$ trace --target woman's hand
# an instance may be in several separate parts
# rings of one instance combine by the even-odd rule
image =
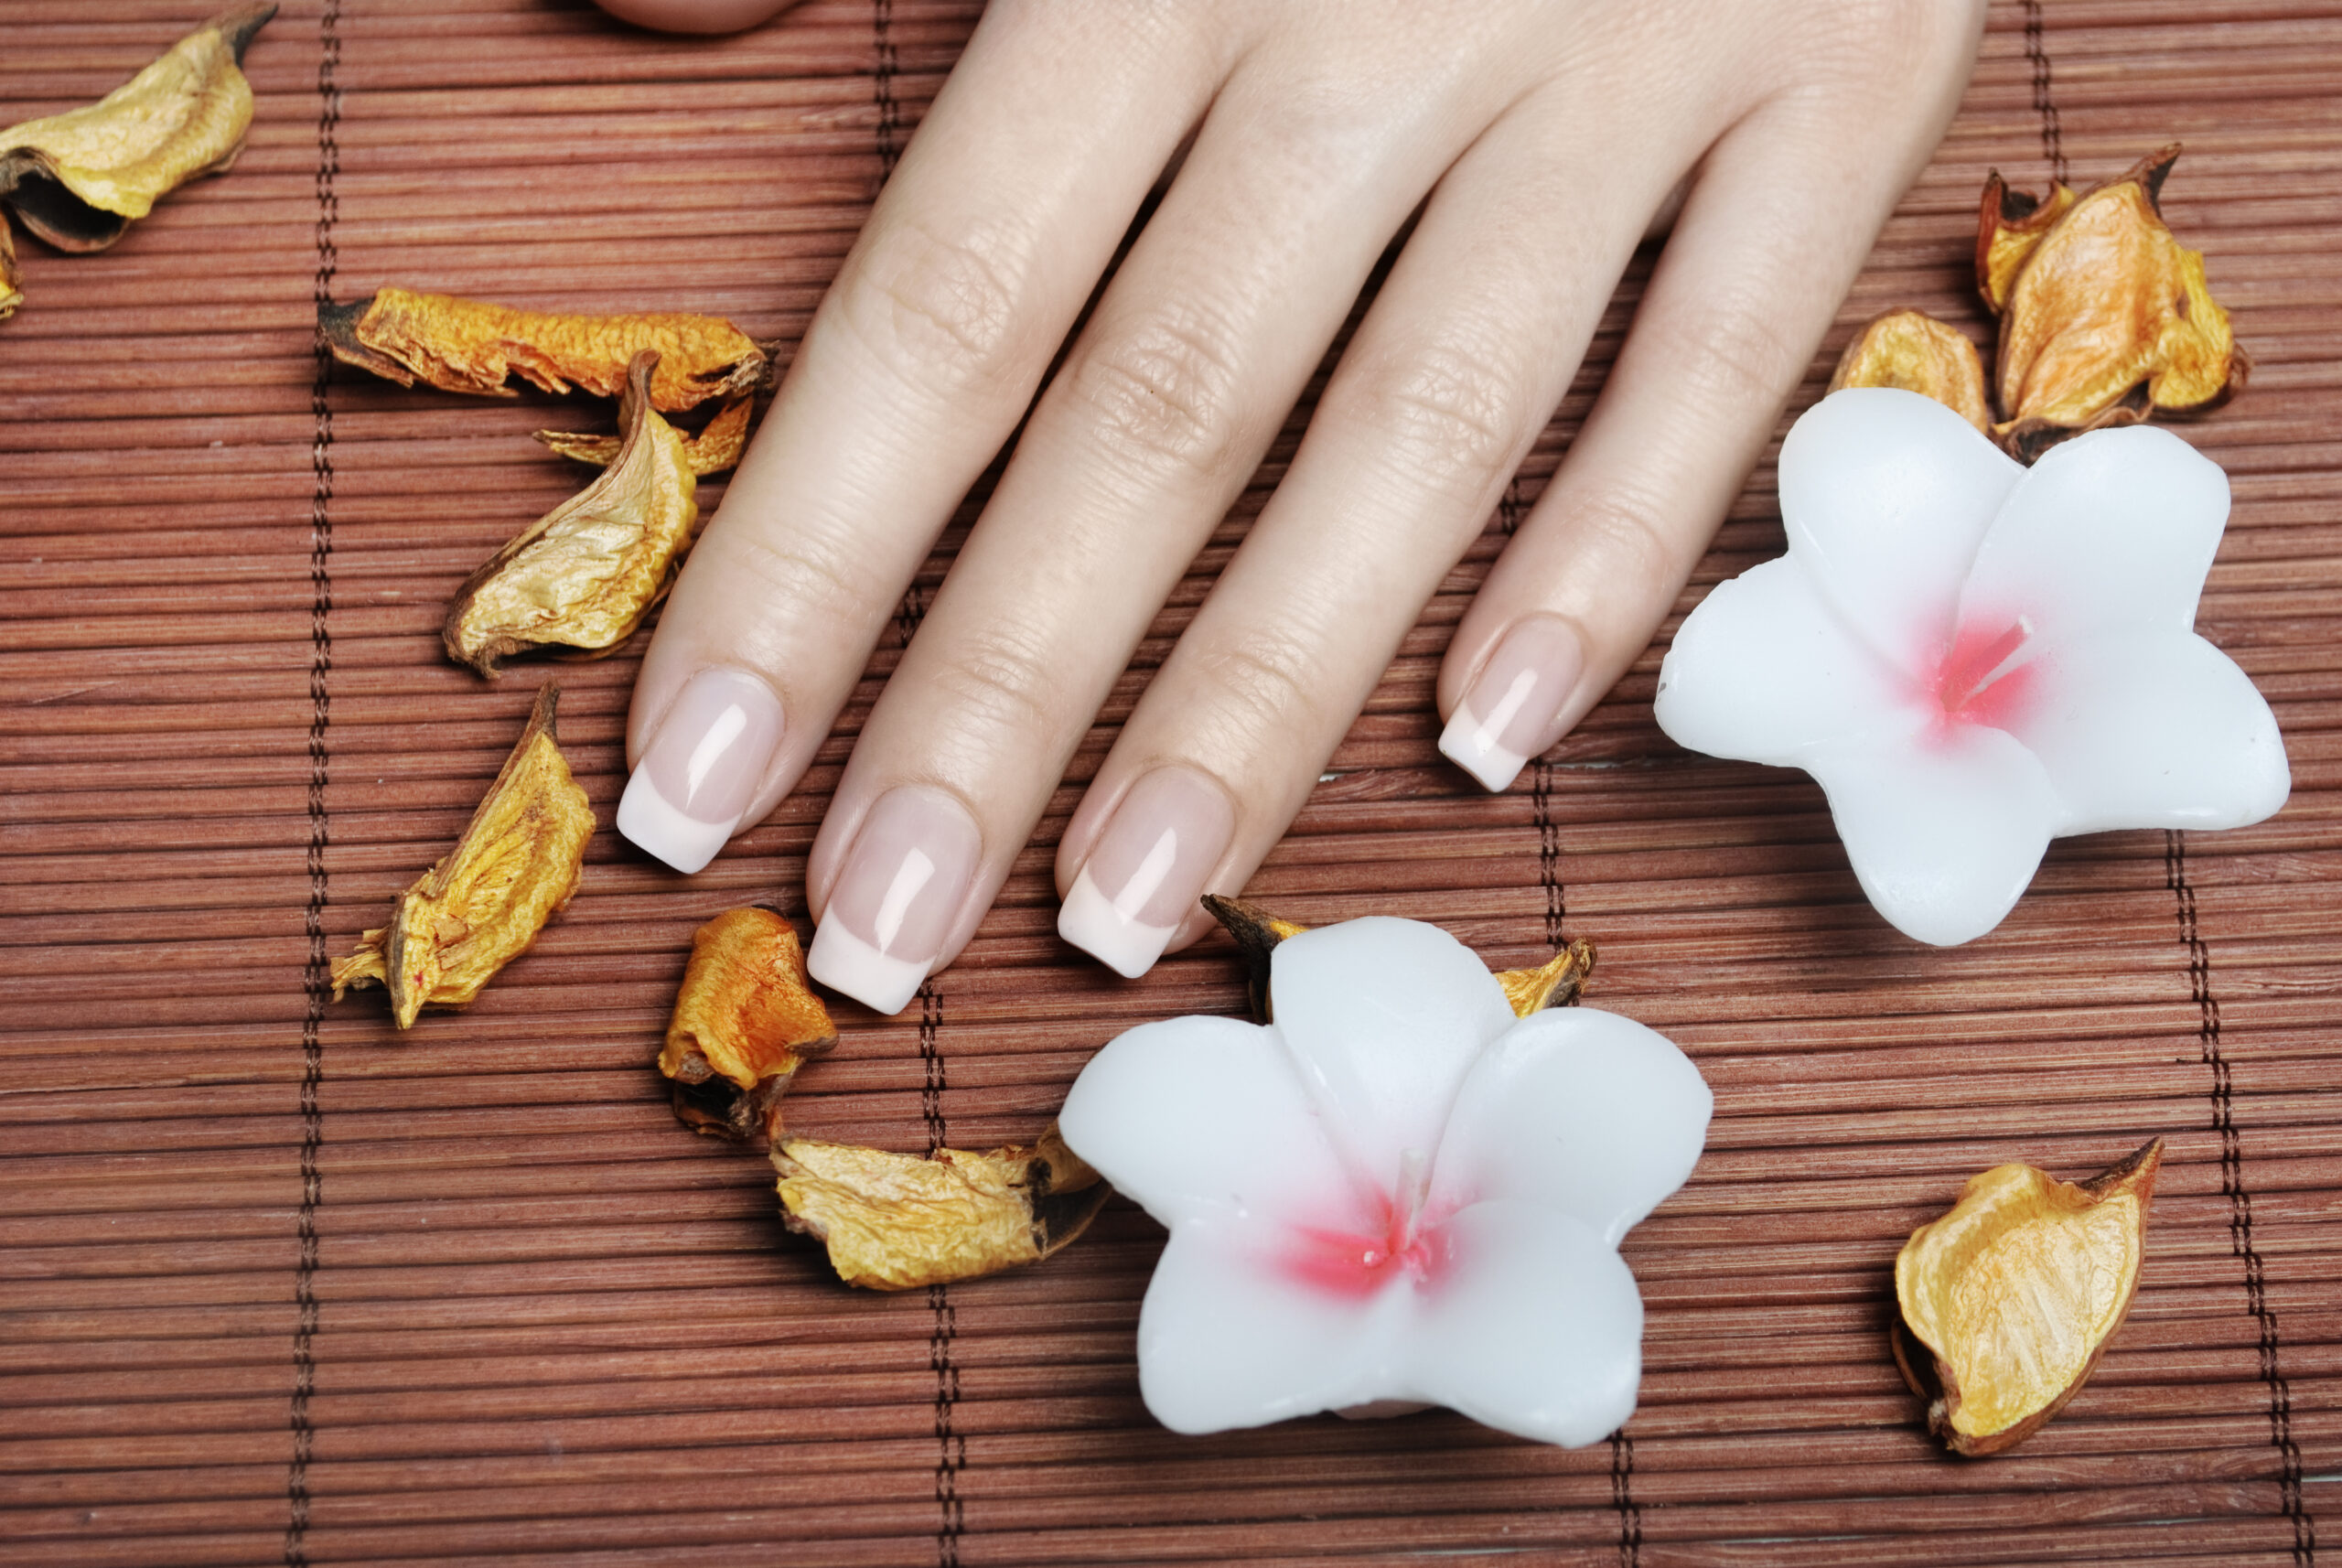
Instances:
[[[887,1013],[968,940],[1149,622],[1254,470],[1394,234],[1421,216],[1326,391],[1285,478],[1135,710],[1068,828],[1057,859],[1063,936],[1133,976],[1201,928],[1198,895],[1237,890],[1287,826],[1431,593],[1473,538],[1570,382],[1623,267],[1673,192],[1681,209],[1615,369],[1575,444],[1462,621],[1440,676],[1445,751],[1494,789],[1566,732],[1646,645],[1771,432],[1884,220],[1947,124],[1974,53],[1983,6],[1963,0],[997,0],[982,22],[810,328],[783,388],[669,602],[634,695],[622,832],[681,869],[694,870],[798,782],[954,507],[1031,409],[1016,454],[863,732],[809,861],[816,977]],[[1055,376],[1041,381],[1142,204],[1176,158],[1167,190]]]

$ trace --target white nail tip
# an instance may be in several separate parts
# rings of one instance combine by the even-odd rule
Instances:
[[[890,1015],[903,1011],[932,968],[932,961],[916,963],[886,954],[849,931],[835,918],[821,923],[807,958],[807,970],[813,979],[864,1004],[876,1012]]]
[[[1508,788],[1526,763],[1527,757],[1498,745],[1486,726],[1466,707],[1459,705],[1440,738],[1439,748],[1444,755],[1475,777],[1491,792],[1499,792]]]
[[[1057,930],[1063,940],[1092,955],[1127,979],[1144,975],[1162,954],[1177,928],[1155,926],[1123,917],[1097,887],[1085,866],[1068,895],[1059,913]]]
[[[705,867],[728,841],[738,820],[710,823],[687,816],[669,803],[652,783],[646,769],[638,768],[630,778],[617,811],[616,827],[625,838],[681,873],[693,874]]]

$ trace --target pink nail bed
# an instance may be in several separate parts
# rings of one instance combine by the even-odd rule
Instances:
[[[865,816],[833,890],[807,960],[811,976],[885,1015],[902,1011],[936,963],[975,873],[982,848],[981,832],[962,806],[940,789],[902,785],[886,793]]]
[[[1206,777],[1187,768],[1173,766],[1155,768],[1140,779],[1123,799],[1068,894],[1058,918],[1059,935],[1126,977],[1142,976],[1157,960],[1204,890],[1205,880],[1227,851],[1234,830],[1234,813],[1225,792]]]
[[[623,836],[679,871],[695,873],[711,861],[737,828],[779,746],[784,725],[780,703],[765,680],[745,671],[716,667],[695,674],[678,693],[629,779],[617,814],[617,826]]]
[[[1532,616],[1519,621],[1502,639],[1456,710],[1439,742],[1439,750],[1494,791],[1507,789],[1531,756],[1540,754],[1559,737],[1551,733],[1584,671],[1584,653],[1577,634],[1569,624],[1550,616]]]

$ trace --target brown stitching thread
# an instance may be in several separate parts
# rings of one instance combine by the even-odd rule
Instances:
[[[2043,152],[2057,183],[2068,182],[2068,167],[2063,152],[2060,118],[2053,100],[2051,67],[2046,48],[2044,15],[2041,0],[2024,0],[2024,32],[2025,54],[2032,69],[2032,104],[2040,118]]]
[[[966,1463],[966,1439],[955,1427],[961,1380],[952,1348],[956,1336],[956,1311],[947,1284],[929,1285],[929,1301],[933,1320],[929,1346],[929,1367],[935,1376],[934,1430],[939,1447],[933,1488],[940,1517],[937,1541],[940,1568],[958,1568],[965,1512],[958,1484]],[[931,978],[920,986],[919,1052],[925,1071],[921,1100],[930,1158],[945,1146],[949,1133],[942,1104],[948,1080],[938,1040],[941,1020],[940,991]]]
[[[1532,800],[1534,822],[1539,832],[1540,883],[1545,896],[1545,940],[1549,947],[1562,946],[1566,911],[1565,890],[1559,874],[1560,842],[1557,824],[1552,818],[1551,796],[1552,765],[1541,759],[1532,765]]]
[[[1499,503],[1498,521],[1501,532],[1509,537],[1516,533],[1523,515],[1523,501],[1519,476],[1517,474],[1509,483]]]
[[[287,1412],[293,1447],[286,1476],[288,1518],[281,1557],[287,1568],[306,1568],[311,1499],[307,1477],[316,1439],[309,1411],[316,1391],[315,1342],[321,1316],[314,1283],[320,1257],[317,1214],[322,1200],[320,1088],[323,1069],[322,1021],[329,992],[330,970],[323,916],[330,894],[328,866],[329,753],[332,581],[333,413],[329,395],[331,356],[320,336],[316,345],[312,384],[313,443],[311,660],[306,865],[309,890],[303,920],[308,948],[303,974],[306,1002],[302,1034],[303,1070],[299,1091],[301,1198],[297,1222],[298,1251],[295,1283],[294,1386]],[[317,141],[314,304],[328,305],[338,267],[336,178],[338,171],[340,0],[327,0],[320,17]]]
[[[1639,1506],[1633,1499],[1631,1487],[1635,1461],[1633,1440],[1622,1428],[1610,1434],[1612,1497],[1621,1520],[1618,1551],[1620,1568],[1639,1568],[1642,1534]]]
[[[877,114],[876,138],[883,179],[892,176],[899,153],[897,135],[900,126],[900,110],[893,90],[899,59],[891,37],[892,0],[873,0],[873,38],[874,48],[873,94]]]
[[[2242,1262],[2247,1308],[2256,1326],[2259,1369],[2269,1401],[2270,1440],[2278,1452],[2281,1511],[2293,1526],[2293,1561],[2304,1568],[2315,1563],[2315,1524],[2303,1501],[2301,1455],[2291,1430],[2291,1392],[2279,1360],[2280,1341],[2276,1314],[2267,1300],[2265,1262],[2254,1241],[2251,1198],[2244,1180],[2240,1137],[2233,1113],[2233,1076],[2223,1048],[2220,1008],[2211,984],[2208,948],[2202,936],[2196,892],[2187,879],[2183,832],[2165,831],[2166,887],[2175,894],[2179,939],[2187,952],[2189,989],[2199,1014],[2199,1055],[2211,1072],[2212,1123],[2219,1137],[2222,1193],[2228,1203],[2231,1253]]]

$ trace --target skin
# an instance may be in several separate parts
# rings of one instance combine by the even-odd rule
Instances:
[[[1237,831],[1208,886],[1234,894],[1284,831],[1433,591],[1475,537],[1570,383],[1620,274],[1649,229],[1672,222],[1658,269],[1594,413],[1456,631],[1437,684],[1445,720],[1505,633],[1526,615],[1558,617],[1582,645],[1585,667],[1544,742],[1565,734],[1648,644],[1777,424],[1885,219],[1948,124],[1982,35],[1981,0],[995,0],[884,192],[674,593],[635,690],[628,746],[635,760],[684,681],[713,664],[759,671],[779,693],[789,725],[743,825],[758,821],[797,784],[957,502],[1030,410],[1015,457],[862,734],[811,852],[807,892],[818,918],[864,815],[890,787],[917,783],[956,796],[983,832],[983,861],[943,950],[946,961],[969,940],[1150,620],[1255,468],[1384,250],[1413,217],[1414,228],[1322,397],[1289,473],[1139,704],[1068,827],[1057,861],[1062,895],[1129,785],[1158,764],[1185,764],[1225,788]],[[747,26],[779,7],[695,0],[605,0],[626,18],[696,32]],[[1144,199],[1164,181],[1160,204],[1047,387],[1042,381]]]

